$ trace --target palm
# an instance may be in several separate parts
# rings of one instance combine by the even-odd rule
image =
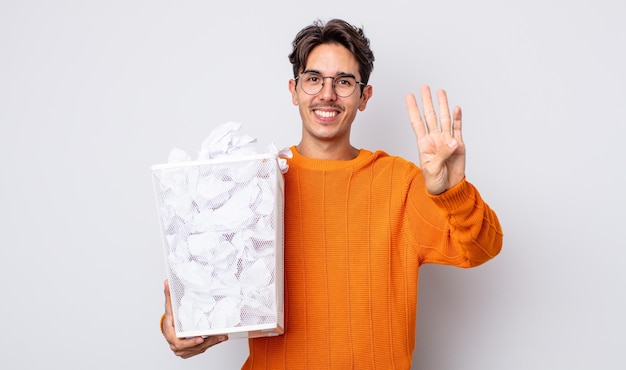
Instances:
[[[439,194],[459,183],[465,177],[465,148],[461,133],[461,108],[455,107],[451,118],[445,91],[441,90],[437,94],[440,117],[437,119],[429,87],[425,86],[420,90],[424,113],[424,123],[415,98],[412,94],[407,95],[406,101],[409,118],[417,139],[420,166],[422,170],[427,190],[432,194]]]

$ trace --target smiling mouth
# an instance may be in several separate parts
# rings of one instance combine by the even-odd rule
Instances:
[[[319,116],[325,118],[332,118],[334,117],[339,113],[335,111],[330,111],[314,110],[314,113]]]

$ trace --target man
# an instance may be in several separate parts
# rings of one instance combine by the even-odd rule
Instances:
[[[293,154],[285,180],[285,334],[281,336],[249,339],[250,354],[242,369],[410,369],[414,349],[419,267],[426,262],[473,268],[500,253],[502,232],[498,219],[473,186],[465,180],[465,148],[461,133],[461,109],[457,107],[450,113],[445,91],[437,92],[439,120],[428,87],[420,89],[424,112],[424,121],[413,94],[406,97],[409,118],[417,139],[420,167],[401,158],[353,147],[350,142],[350,131],[357,112],[365,109],[374,89],[367,83],[373,67],[374,57],[362,30],[341,20],[332,20],[325,24],[317,22],[305,28],[296,36],[290,57],[295,77],[288,83],[293,103],[298,106],[302,122],[302,139],[291,150]],[[222,336],[185,339],[176,338],[172,318],[171,304],[166,282],[166,309],[162,329],[173,351],[183,358],[191,357],[226,339]]]

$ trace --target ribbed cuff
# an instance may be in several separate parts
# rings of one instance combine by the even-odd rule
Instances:
[[[163,322],[166,316],[166,313],[163,313],[160,318],[159,325],[161,333],[164,335]]]
[[[429,196],[438,207],[445,210],[450,211],[457,209],[467,202],[468,198],[472,197],[472,186],[464,179],[453,187],[447,190],[442,193],[437,195],[433,195],[429,194]]]

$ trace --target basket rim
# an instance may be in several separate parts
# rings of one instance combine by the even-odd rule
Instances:
[[[279,157],[277,155],[269,153],[263,153],[259,154],[248,155],[238,156],[232,156],[220,158],[204,160],[196,160],[180,162],[171,163],[167,163],[157,164],[150,166],[151,171],[166,169],[178,168],[211,164],[216,164],[227,163],[251,160],[266,159],[276,159]]]

